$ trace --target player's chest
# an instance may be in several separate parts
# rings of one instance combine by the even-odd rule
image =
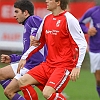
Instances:
[[[51,37],[52,38],[56,38],[54,37],[58,38],[63,37],[67,34],[67,22],[65,18],[49,18],[51,19],[47,19],[44,24],[44,28],[45,36],[48,37],[49,35],[49,39]]]
[[[67,39],[69,37],[67,25],[67,21],[63,18],[64,19],[60,19],[52,18],[54,19],[50,19],[50,20],[45,22],[44,25],[44,30],[45,36],[47,43],[51,44],[60,43],[58,42],[63,40],[61,39]]]

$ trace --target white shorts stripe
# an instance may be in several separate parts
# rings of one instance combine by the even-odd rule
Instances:
[[[69,72],[67,69],[66,74],[59,86],[56,88],[56,91],[58,91],[58,90],[63,84],[66,80],[70,72]]]

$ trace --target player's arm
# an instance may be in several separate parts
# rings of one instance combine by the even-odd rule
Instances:
[[[23,56],[21,57],[21,59],[25,59],[28,60],[32,55],[41,49],[41,50],[45,43],[45,36],[43,30],[44,19],[40,25],[40,26],[38,26],[39,27],[38,30],[36,32],[32,33],[32,36],[35,36],[33,37],[33,40],[32,39],[33,43],[32,46],[23,54]],[[45,18],[44,18],[45,19]]]
[[[96,35],[97,31],[95,27],[92,27],[88,29],[88,34],[89,36],[93,36]]]
[[[20,60],[18,65],[17,73],[20,73],[20,69],[23,68],[26,63],[27,60],[35,53],[38,51],[43,48],[44,44],[45,44],[44,37],[43,40],[41,39],[43,37],[41,36],[40,40],[36,40],[36,41],[40,41],[39,46],[36,46],[36,44],[35,45],[33,44],[33,46],[30,47],[23,55],[20,61]],[[35,41],[35,40],[34,40]],[[42,42],[41,42],[42,41]]]
[[[35,53],[41,49],[42,49],[45,44],[45,36],[43,30],[42,31],[43,26],[43,22],[42,22],[38,30],[35,38],[37,42],[38,41],[39,42],[39,46],[37,46],[34,44],[32,45],[34,46],[32,46],[25,52],[21,58],[20,62],[19,63],[17,72],[19,73],[21,68],[23,68],[26,62],[26,60],[27,60]],[[35,40],[34,39],[34,41],[35,41]]]
[[[39,46],[39,41],[35,39],[35,37],[40,26],[42,22],[42,20],[39,16],[35,16],[35,14],[30,21],[31,32],[30,39],[30,46],[34,46],[33,45],[35,46]]]
[[[93,36],[93,33],[96,31],[93,25],[92,17],[93,11],[94,13],[95,8],[91,8],[87,10],[84,14],[79,21],[79,23],[82,29],[83,33],[87,34],[85,33],[87,33],[91,36]],[[89,28],[87,27],[88,25],[86,24],[89,24]],[[91,33],[92,33],[92,34],[91,35]]]
[[[1,56],[1,61],[2,63],[6,63],[6,64],[11,62],[11,59],[9,55],[3,54]]]
[[[22,55],[15,54],[11,54],[13,55],[10,55],[11,63],[14,62],[19,61],[21,59]]]
[[[1,62],[4,63],[12,63],[20,60],[21,56],[21,55],[14,54],[10,55],[2,54],[1,57]]]
[[[80,69],[85,56],[87,46],[87,42],[86,41],[83,33],[81,28],[77,19],[72,16],[68,13],[67,16],[68,27],[71,35],[78,47],[77,51],[78,49],[77,54],[78,52],[78,60],[76,66],[72,71],[70,75],[71,80],[75,81],[79,76],[80,72]]]

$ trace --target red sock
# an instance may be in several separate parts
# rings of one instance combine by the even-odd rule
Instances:
[[[54,93],[46,100],[68,100],[60,93]]]
[[[36,92],[32,86],[30,85],[28,85],[20,88],[22,91],[24,95],[24,98],[27,100],[38,100],[38,96]]]

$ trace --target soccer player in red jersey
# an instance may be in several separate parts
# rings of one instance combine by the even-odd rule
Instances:
[[[52,13],[45,16],[43,21],[38,30],[37,33],[36,37],[34,37],[34,41],[33,42],[34,46],[31,46],[28,50],[22,57],[19,63],[18,69],[18,73],[20,73],[20,70],[26,62],[31,56],[33,54],[42,48],[44,45],[45,44],[47,45],[48,53],[46,59],[46,61],[35,67],[29,71],[28,72],[28,73],[21,77],[18,81],[20,88],[22,91],[26,100],[35,100],[31,97],[34,95],[34,88],[30,85],[35,85],[41,89],[43,93],[43,95],[46,99],[47,100],[66,100],[66,98],[61,93],[66,86],[69,81],[69,80],[76,81],[79,77],[81,65],[83,61],[86,52],[87,44],[84,35],[80,27],[78,20],[71,14],[67,11],[66,10],[68,4],[68,0],[46,0],[47,8],[47,10],[51,11]]]

